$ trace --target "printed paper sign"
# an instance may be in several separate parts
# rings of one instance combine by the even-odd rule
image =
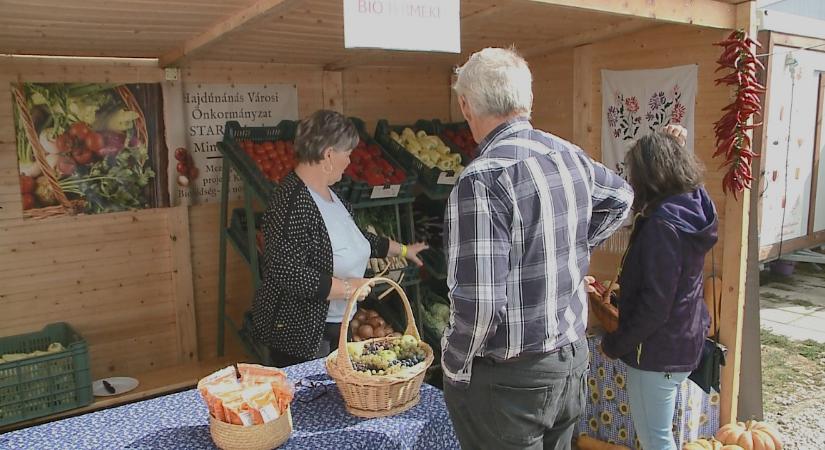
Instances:
[[[344,0],[344,34],[346,48],[376,48],[396,50],[429,51],[460,53],[460,35],[459,0]]]
[[[169,173],[173,204],[182,203],[195,204],[219,201],[222,178],[222,156],[216,144],[223,139],[226,121],[236,121],[242,126],[260,127],[277,125],[281,120],[294,120],[298,119],[297,100],[297,88],[293,85],[268,84],[257,85],[191,84],[165,83],[164,96],[168,124],[175,124],[176,128],[167,127],[167,145],[171,153]],[[242,192],[242,182],[233,170],[230,181],[230,199],[239,199]],[[173,130],[184,130],[176,135]],[[181,157],[182,152],[186,153],[188,158]]]

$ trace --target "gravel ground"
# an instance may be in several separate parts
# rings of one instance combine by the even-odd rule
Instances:
[[[777,425],[784,436],[785,444],[784,448],[788,450],[825,450],[825,390],[825,345],[809,341],[801,342],[774,335],[762,330],[763,397],[765,420]]]

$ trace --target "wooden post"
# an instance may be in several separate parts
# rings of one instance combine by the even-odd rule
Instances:
[[[594,103],[595,93],[593,86],[593,71],[592,56],[593,52],[592,43],[574,48],[574,59],[573,78],[574,88],[573,111],[573,142],[589,153],[591,157],[598,158],[594,151],[597,144],[594,140],[592,120],[599,115],[593,113],[596,107]]]
[[[178,352],[178,358],[180,362],[190,362],[198,360],[197,333],[191,252],[189,218],[189,211],[188,206],[169,207],[168,228],[170,233],[172,262],[173,266],[172,279],[174,290],[174,299]]]
[[[342,71],[324,71],[322,77],[322,93],[324,109],[336,111],[344,114],[343,89]]]
[[[723,368],[720,407],[720,424],[725,424],[737,419],[741,371],[742,326],[745,301],[745,285],[747,268],[750,198],[751,192],[747,189],[739,195],[738,201],[731,195],[726,197],[723,227],[723,266],[722,275],[723,287],[721,311],[721,327],[720,334],[721,342],[728,347],[727,361]],[[737,17],[737,28],[744,29],[750,36],[756,36],[756,6],[754,0],[736,5]]]

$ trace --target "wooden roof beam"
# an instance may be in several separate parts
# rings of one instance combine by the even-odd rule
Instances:
[[[641,18],[648,18],[666,22],[698,25],[712,28],[731,29],[736,28],[736,5],[721,2],[714,0],[630,0],[616,1],[594,0],[527,0],[532,2],[558,6],[575,8],[610,14]]]
[[[206,31],[186,41],[179,47],[161,56],[158,63],[162,67],[174,66],[182,59],[191,55],[205,48],[253,20],[272,14],[285,12],[297,4],[301,0],[257,0],[252,4],[229,17],[213,25]]]

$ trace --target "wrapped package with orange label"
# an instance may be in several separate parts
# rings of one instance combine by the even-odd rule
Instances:
[[[279,369],[259,365],[242,363],[219,370],[199,381],[198,388],[212,416],[219,421],[238,425],[249,426],[271,422],[285,414],[294,394],[292,387],[284,372]]]

